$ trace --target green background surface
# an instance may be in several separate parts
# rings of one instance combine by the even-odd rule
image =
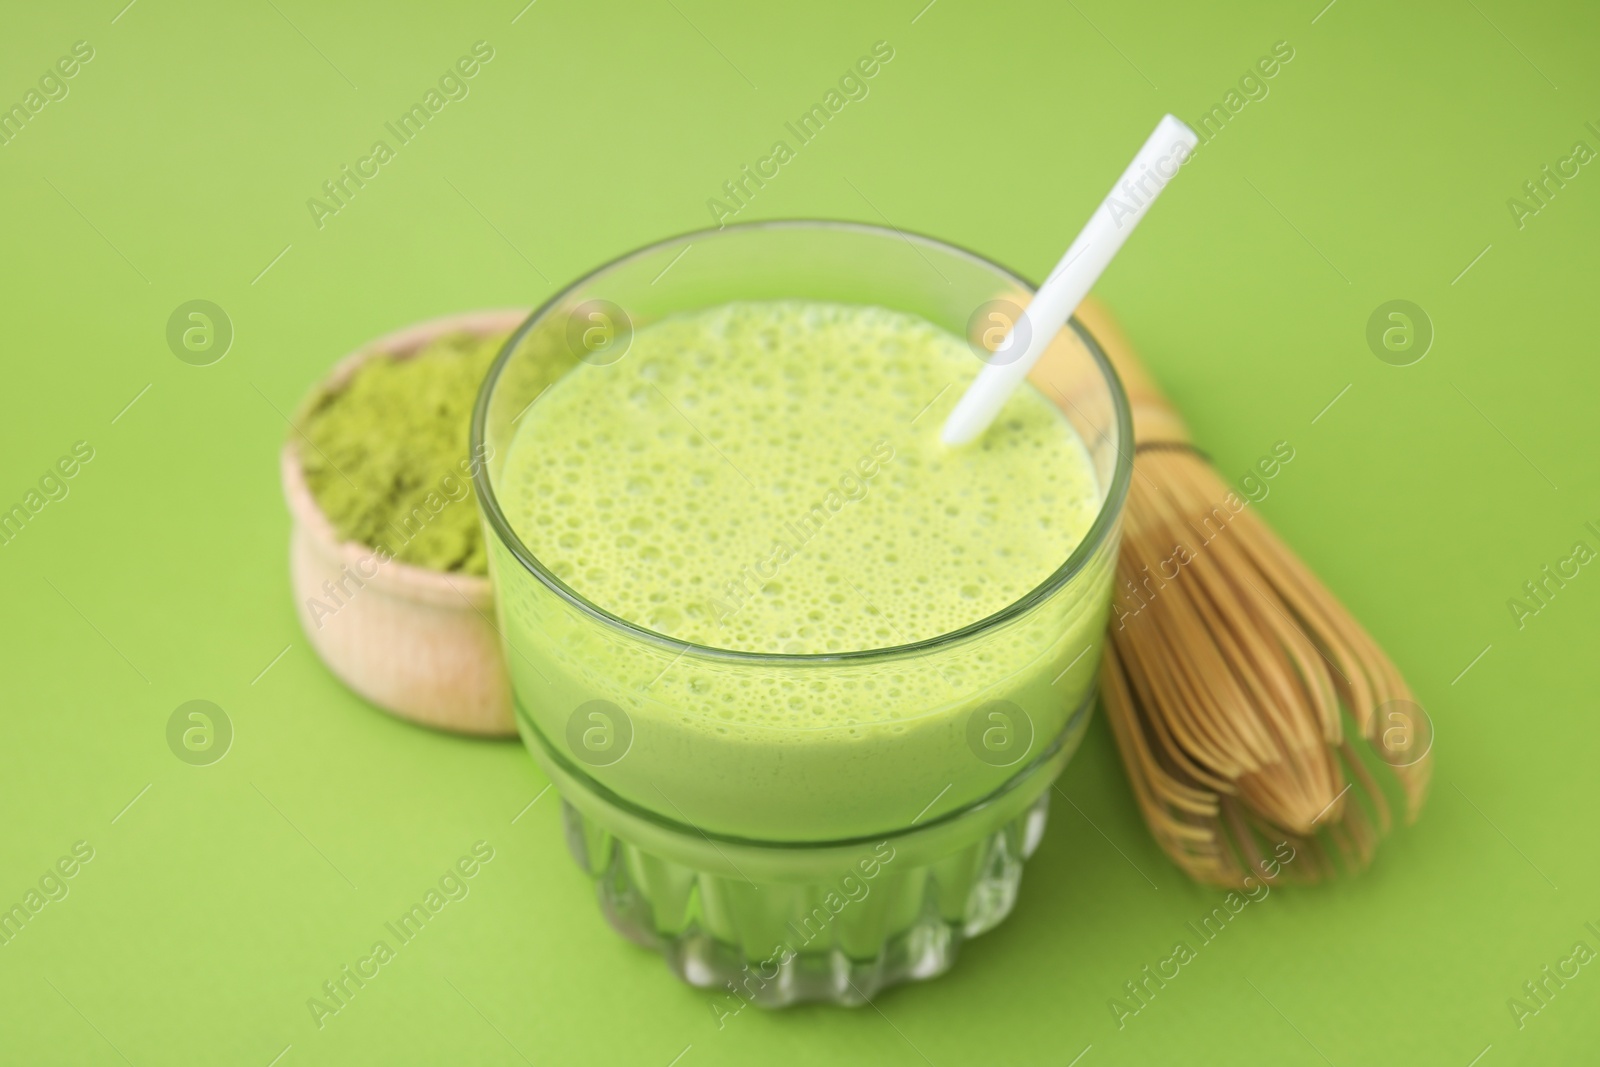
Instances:
[[[0,103],[18,102],[54,60],[85,39],[96,55],[0,154],[5,349],[0,421],[0,503],[13,504],[79,439],[95,456],[0,555],[4,691],[0,730],[0,905],[16,902],[80,839],[95,856],[0,953],[0,1062],[26,1064],[675,1063],[1416,1064],[1449,1066],[1595,1062],[1600,966],[1587,966],[1519,1029],[1506,1003],[1600,925],[1596,706],[1600,570],[1589,565],[1520,629],[1506,602],[1600,523],[1594,348],[1600,175],[1590,163],[1519,228],[1506,201],[1600,126],[1594,5],[1346,0],[1198,5],[899,3],[374,4],[101,2],[11,7],[0,40]],[[1224,473],[1241,473],[1281,439],[1297,449],[1261,509],[1391,651],[1437,725],[1435,790],[1421,822],[1394,834],[1364,877],[1319,889],[1282,889],[1247,910],[1121,1030],[1107,1004],[1218,901],[1167,863],[1141,825],[1103,720],[1075,759],[1012,918],[973,944],[949,976],[883,994],[872,1008],[745,1011],[718,1029],[707,998],[606,928],[564,846],[554,794],[519,745],[454,739],[391,720],[341,688],[309,650],[290,603],[276,458],[288,410],[334,360],[373,335],[457,309],[532,304],[601,260],[711,220],[705,203],[881,39],[895,59],[738,217],[837,216],[929,232],[1041,277],[1164,110],[1194,122],[1281,40],[1295,56],[1188,166],[1100,286]],[[305,1003],[479,839],[495,850],[471,888],[319,1031]],[[471,87],[319,230],[305,203],[479,39],[496,50]],[[223,706],[237,731],[226,759],[205,768],[179,762],[164,739],[173,708],[197,697]],[[202,368],[179,362],[164,339],[172,310],[199,297],[224,307],[237,333],[226,359]],[[1437,334],[1425,360],[1400,368],[1378,360],[1364,340],[1369,314],[1397,297],[1423,306]]]

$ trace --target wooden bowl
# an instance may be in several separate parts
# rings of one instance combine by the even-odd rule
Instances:
[[[387,712],[428,726],[478,736],[514,736],[516,732],[490,583],[486,577],[440,572],[392,560],[381,561],[374,547],[340,538],[308,487],[299,458],[300,439],[296,435],[281,451],[282,484],[291,516],[290,571],[297,612],[309,642],[331,671],[352,689]],[[296,413],[297,425],[310,404],[326,389],[342,387],[365,361],[374,358],[409,358],[437,338],[456,331],[487,335],[511,330],[527,317],[526,309],[473,311],[422,322],[375,340],[341,360]]]

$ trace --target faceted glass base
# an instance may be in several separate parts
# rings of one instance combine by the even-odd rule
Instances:
[[[613,926],[628,939],[661,952],[673,970],[691,985],[723,992],[730,1014],[747,1002],[771,1008],[809,1000],[859,1006],[888,985],[939,975],[951,967],[963,942],[996,926],[1014,906],[1024,862],[1042,838],[1055,766],[1032,775],[1034,788],[1011,798],[1009,810],[972,812],[939,829],[931,842],[922,830],[910,830],[817,858],[806,872],[789,869],[772,876],[771,847],[727,842],[715,846],[726,874],[690,866],[621,839],[563,800],[565,834],[577,862],[596,879],[601,906]],[[744,876],[746,871],[758,871],[759,883]]]

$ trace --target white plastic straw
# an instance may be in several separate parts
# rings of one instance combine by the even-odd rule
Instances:
[[[1026,348],[1016,359],[986,365],[954,407],[941,432],[941,441],[954,447],[980,437],[1097,280],[1159,194],[1199,143],[1196,134],[1170,113],[1164,117],[1039,290],[1017,323],[1012,325],[998,351],[1006,351],[1013,342],[1024,341]]]

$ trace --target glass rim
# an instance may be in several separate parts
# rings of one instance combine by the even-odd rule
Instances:
[[[951,631],[921,640],[878,648],[822,653],[772,653],[727,649],[670,637],[600,607],[569,586],[542,564],[513,529],[492,486],[486,462],[476,466],[473,479],[479,505],[492,531],[525,569],[551,591],[584,614],[636,640],[670,649],[681,656],[692,652],[709,659],[768,665],[811,665],[916,656],[988,632],[1029,611],[1068,584],[1084,568],[1111,535],[1119,519],[1131,479],[1133,429],[1128,397],[1117,373],[1094,336],[1074,315],[1068,321],[1097,365],[1110,392],[1118,436],[1117,455],[1109,486],[1090,528],[1061,565],[1031,590],[989,615]],[[734,231],[803,229],[845,231],[899,239],[963,258],[995,272],[1032,293],[1038,287],[1024,276],[967,248],[917,232],[856,222],[822,219],[779,219],[737,223],[684,232],[655,241],[600,264],[550,295],[509,335],[483,380],[474,405],[470,429],[470,448],[475,456],[485,447],[489,405],[502,373],[532,328],[574,291],[625,264],[680,245]]]

